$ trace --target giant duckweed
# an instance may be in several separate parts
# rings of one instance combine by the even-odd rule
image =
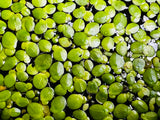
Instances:
[[[82,120],[113,120],[117,119],[134,120],[156,120],[160,119],[160,80],[160,26],[160,0],[69,0],[0,0],[0,120]]]

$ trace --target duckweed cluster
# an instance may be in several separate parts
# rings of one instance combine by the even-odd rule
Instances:
[[[160,26],[160,0],[0,0],[0,120],[124,120],[160,120]]]

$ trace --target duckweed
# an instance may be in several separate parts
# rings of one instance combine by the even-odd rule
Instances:
[[[160,119],[160,94],[159,96],[160,88],[159,74],[160,68],[160,40],[159,42],[160,34],[160,0],[69,0],[34,0],[30,1],[24,0],[0,0],[0,91],[0,119],[5,120],[55,120],[112,120],[116,119],[139,120],[156,120]]]
[[[7,32],[3,35],[2,39],[2,43],[3,47],[10,49],[16,48],[17,46],[17,37],[11,32]]]
[[[35,119],[39,119],[43,117],[44,115],[43,110],[43,106],[42,105],[38,103],[33,102],[31,103],[27,106],[27,110],[30,116]]]
[[[96,120],[103,119],[108,116],[108,112],[109,114],[107,107],[106,109],[103,105],[97,104],[92,105],[89,109],[89,113],[90,113],[92,118]]]
[[[74,94],[70,95],[67,99],[67,104],[70,109],[77,109],[81,107],[83,103],[83,96],[79,94]]]

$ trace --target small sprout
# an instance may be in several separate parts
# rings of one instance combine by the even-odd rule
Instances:
[[[100,44],[100,39],[96,36],[91,36],[86,39],[88,39],[88,43],[90,47],[94,48],[99,46]]]
[[[138,97],[142,99],[144,96],[150,96],[150,90],[144,87],[142,87],[140,91],[138,93]]]
[[[61,12],[63,11],[64,3],[59,3],[57,6],[57,10]]]
[[[0,102],[0,109],[4,109],[6,106],[6,102]]]
[[[70,69],[72,66],[72,62],[70,61],[66,61],[64,64],[64,69],[65,67],[66,71],[70,71]]]
[[[33,64],[29,64],[27,68],[27,73],[30,75],[36,75],[38,72],[36,68],[31,65]]]
[[[14,49],[4,49],[4,51],[7,56],[11,56],[14,55],[16,50]]]
[[[116,49],[117,53],[122,56],[125,56],[127,53],[128,48],[127,47],[127,43],[125,42],[121,42],[117,44]]]
[[[134,53],[139,54],[143,53],[143,52],[145,45],[144,43],[138,42],[133,42],[135,43],[131,44],[131,51]]]
[[[160,37],[160,31],[158,30],[154,30],[150,32],[150,36],[155,39],[159,39]]]
[[[14,102],[21,97],[22,97],[22,94],[19,92],[14,92],[11,97],[11,100],[15,101]]]
[[[140,42],[145,42],[146,40],[146,32],[144,30],[140,29],[139,28],[138,32],[137,32],[134,34],[133,35],[134,39]]]
[[[89,71],[91,71],[93,69],[94,65],[92,61],[90,60],[86,60],[84,64],[85,69]]]

